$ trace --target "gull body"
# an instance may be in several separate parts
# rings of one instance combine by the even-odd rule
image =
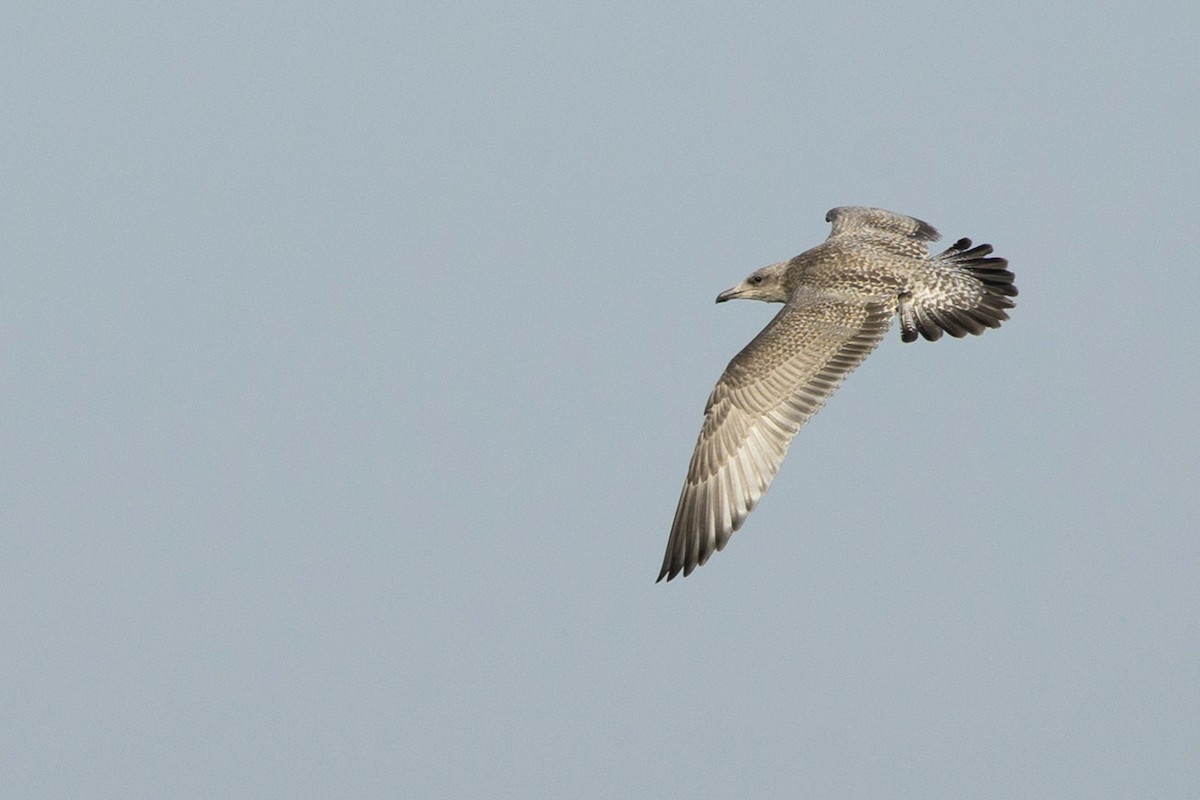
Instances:
[[[718,295],[717,300],[750,299],[786,304],[773,319],[729,364],[708,398],[703,426],[688,469],[658,580],[689,574],[725,545],[768,489],[794,436],[845,379],[879,344],[897,315],[905,343],[921,337],[934,342],[945,332],[956,338],[1001,326],[1018,293],[1004,258],[991,257],[992,246],[961,238],[945,251],[931,257],[927,244],[941,238],[935,228],[919,219],[876,208],[838,207],[825,216],[833,227],[828,239],[799,256],[758,269],[736,286]]]

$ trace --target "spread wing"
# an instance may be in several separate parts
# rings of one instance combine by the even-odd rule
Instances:
[[[826,214],[826,221],[832,223],[832,229],[829,238],[858,233],[872,233],[927,242],[940,240],[940,235],[934,227],[921,220],[882,209],[865,207],[845,206],[832,209]]]
[[[770,486],[796,433],[883,338],[896,311],[894,301],[863,303],[832,294],[801,293],[792,299],[769,325],[731,361],[710,395],[705,418],[676,511],[659,579],[672,579],[681,571],[686,575],[707,561],[715,550],[721,550]]]

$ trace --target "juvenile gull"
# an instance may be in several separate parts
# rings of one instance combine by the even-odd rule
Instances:
[[[765,266],[716,298],[718,303],[737,298],[786,303],[779,313],[729,364],[708,399],[704,421],[680,497],[658,581],[689,574],[725,545],[768,489],[796,433],[883,338],[895,316],[899,315],[902,341],[938,340],[944,332],[958,338],[1001,326],[1017,292],[1005,258],[989,257],[994,248],[987,244],[972,247],[971,239],[961,238],[945,251],[931,258],[927,244],[941,237],[927,222],[885,210],[861,207],[838,207],[825,215],[833,230],[825,242],[787,261]]]

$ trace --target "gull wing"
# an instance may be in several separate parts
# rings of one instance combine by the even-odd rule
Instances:
[[[829,238],[855,234],[866,233],[930,242],[940,240],[940,235],[935,228],[922,220],[882,209],[852,206],[844,206],[831,209],[826,216],[826,221],[832,223],[832,228]]]
[[[659,579],[672,579],[681,571],[687,575],[725,545],[768,489],[796,433],[816,413],[847,376],[882,340],[896,311],[894,301],[865,302],[833,294],[801,291],[782,310],[729,364],[710,395],[703,424],[676,511]]]

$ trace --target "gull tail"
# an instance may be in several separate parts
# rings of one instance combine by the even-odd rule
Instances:
[[[929,259],[927,267],[906,291],[900,295],[898,312],[900,317],[902,341],[909,342],[916,340],[919,335],[930,341],[937,341],[944,332],[960,338],[968,334],[981,334],[987,328],[998,328],[1008,317],[1006,310],[1014,307],[1013,297],[1018,294],[1013,275],[1007,268],[1007,259],[989,256],[994,250],[988,243],[973,247],[970,239],[962,238],[942,253]]]

